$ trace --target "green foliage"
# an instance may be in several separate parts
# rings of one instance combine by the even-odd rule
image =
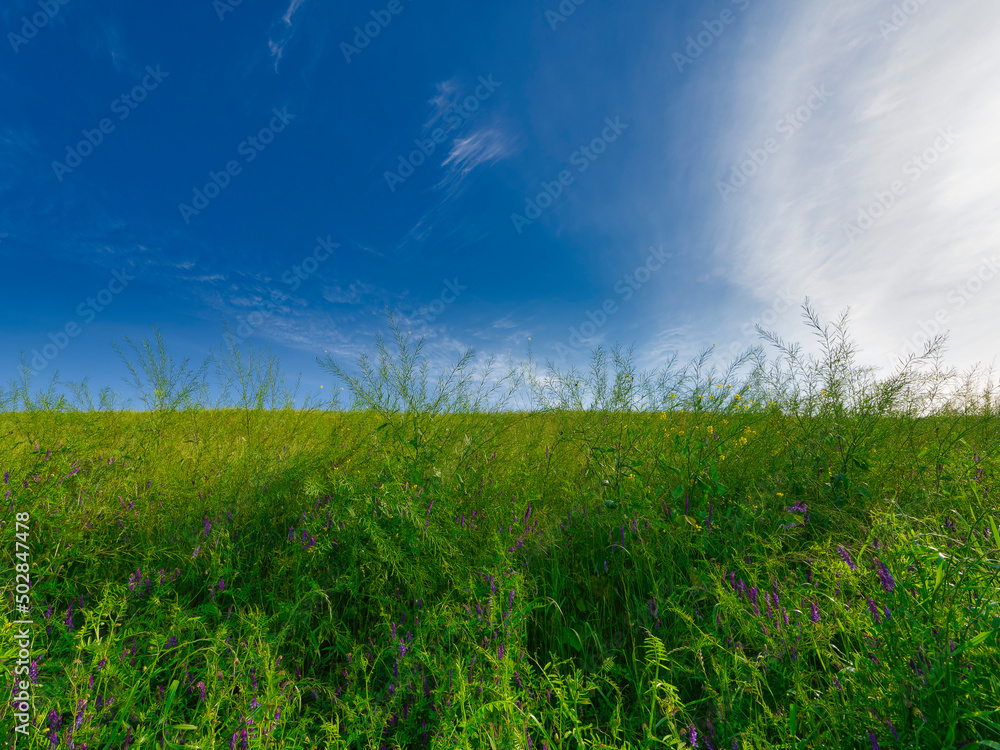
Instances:
[[[355,411],[295,410],[275,356],[241,347],[232,334],[209,360],[224,395],[215,409],[205,408],[203,369],[175,368],[162,342],[131,345],[139,364],[126,363],[151,412],[125,413],[106,390],[97,409],[86,382],[70,385],[73,402],[53,390],[32,393],[28,368],[1,398],[0,435],[8,512],[0,524],[8,571],[31,564],[32,657],[29,748],[75,746],[222,747],[246,735],[252,748],[487,747],[547,747],[689,748],[694,730],[701,746],[755,748],[870,747],[873,732],[882,748],[992,747],[1000,733],[1000,605],[995,416],[990,395],[942,400],[940,371],[921,377],[917,357],[880,382],[856,367],[843,316],[834,336],[821,327],[806,301],[805,316],[820,338],[825,359],[814,363],[768,333],[790,365],[770,368],[755,348],[717,377],[703,355],[684,371],[636,372],[629,352],[596,350],[589,374],[535,373],[531,358],[497,383],[473,373],[472,349],[428,388],[428,364],[390,316],[399,357],[391,357],[380,339],[377,369],[362,355],[357,377],[328,359],[320,364],[347,384]],[[15,665],[21,648],[13,608],[0,623],[0,656]],[[525,382],[537,407],[525,414],[504,409]],[[0,594],[22,597],[12,574]],[[0,723],[9,732],[15,715],[5,708]]]
[[[387,437],[390,445],[379,448],[394,456],[403,466],[391,468],[391,475],[415,486],[430,484],[440,487],[454,478],[462,489],[468,484],[466,467],[483,452],[493,433],[482,418],[482,414],[499,414],[510,402],[521,381],[516,369],[496,383],[489,383],[494,364],[492,356],[485,364],[477,388],[473,361],[476,351],[470,347],[457,363],[439,375],[433,392],[428,392],[428,362],[420,362],[424,339],[412,344],[409,336],[403,334],[391,311],[386,312],[396,343],[399,359],[392,358],[380,334],[375,337],[380,359],[377,372],[364,352],[358,358],[359,376],[352,376],[329,356],[317,360],[321,367],[345,383],[354,399],[352,409],[370,410],[380,416],[381,422],[375,429],[376,437]],[[499,397],[495,395],[506,383],[507,387]],[[444,414],[453,418],[444,421]]]

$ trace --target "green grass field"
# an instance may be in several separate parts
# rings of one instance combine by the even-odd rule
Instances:
[[[773,336],[788,369],[753,351],[720,376],[699,362],[679,373],[636,374],[629,353],[596,351],[590,372],[540,375],[527,363],[499,381],[469,374],[470,355],[442,375],[431,393],[418,367],[420,349],[395,328],[399,356],[381,350],[377,369],[363,358],[354,377],[328,358],[321,362],[355,399],[350,410],[330,401],[295,410],[274,359],[230,350],[211,359],[226,399],[211,406],[198,397],[208,370],[175,366],[160,344],[134,345],[129,369],[150,410],[127,412],[106,389],[96,406],[84,384],[68,384],[75,404],[54,388],[32,394],[28,372],[3,392],[0,417],[4,612],[0,640],[9,699],[0,709],[2,738],[23,748],[732,748],[1000,748],[1000,556],[997,526],[997,410],[990,391],[941,398],[946,373],[921,371],[933,356],[915,359],[879,381],[857,367],[840,323],[833,335],[812,318],[826,359],[806,362]],[[514,409],[512,394],[530,391],[532,405]]]

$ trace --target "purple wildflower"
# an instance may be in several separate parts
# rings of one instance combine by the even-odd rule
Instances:
[[[869,739],[871,743],[872,750],[881,750],[875,734],[873,730],[869,729]]]
[[[813,623],[820,623],[820,615],[815,601],[810,601],[810,618]]]
[[[894,738],[898,741],[900,739],[896,730],[891,721],[886,717],[885,721],[889,728]]]
[[[891,573],[882,561],[879,559],[879,569],[878,574],[882,587],[885,592],[892,592],[895,587],[895,581]]]
[[[848,551],[842,546],[838,544],[837,550],[840,555],[848,565],[852,572],[856,571],[856,565],[853,561]]]
[[[873,620],[876,625],[881,624],[881,618],[876,604],[870,597],[866,597],[868,605],[869,610]]]
[[[693,747],[698,747],[697,736],[697,732],[695,727],[692,723],[689,727],[689,744]]]

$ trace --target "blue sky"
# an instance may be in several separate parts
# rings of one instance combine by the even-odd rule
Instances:
[[[634,345],[639,369],[654,369],[678,350],[683,362],[714,343],[719,366],[759,340],[754,322],[817,351],[800,313],[806,295],[826,322],[849,305],[862,361],[886,369],[934,331],[951,331],[945,364],[963,368],[995,358],[1000,304],[1000,215],[997,211],[1000,17],[988,0],[790,2],[775,0],[468,3],[413,0],[362,2],[187,0],[162,7],[77,0],[9,0],[0,13],[5,40],[0,50],[0,254],[5,272],[0,379],[12,378],[22,351],[42,386],[53,374],[134,395],[110,342],[150,338],[155,323],[175,358],[198,362],[223,343],[224,318],[258,348],[268,342],[292,380],[301,371],[304,390],[340,387],[315,361],[328,353],[346,366],[375,351],[375,333],[387,335],[386,306],[424,343],[432,375],[472,347],[486,355],[525,357],[529,340],[539,363],[585,367],[594,346]]]

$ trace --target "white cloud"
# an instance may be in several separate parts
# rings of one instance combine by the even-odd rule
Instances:
[[[361,304],[372,297],[376,291],[376,286],[359,281],[350,284],[347,289],[337,286],[323,288],[323,298],[332,303],[341,304],[357,305]]]
[[[509,138],[495,128],[485,128],[475,132],[464,138],[458,138],[454,141],[448,157],[441,166],[450,166],[449,172],[437,187],[449,186],[460,181],[474,169],[482,164],[493,164],[509,155],[512,151],[513,138]]]
[[[429,103],[433,105],[433,111],[430,117],[424,126],[425,130],[432,129],[449,108],[455,105],[459,99],[460,87],[457,78],[453,78],[436,84],[437,94],[430,99]]]
[[[716,114],[720,121],[735,123],[721,138],[710,180],[728,180],[733,164],[748,159],[748,149],[759,150],[767,138],[775,138],[778,150],[724,202],[717,191],[719,222],[717,261],[728,268],[727,281],[766,301],[780,288],[806,289],[824,320],[851,305],[853,334],[865,362],[889,367],[905,340],[918,343],[937,310],[947,317],[940,330],[951,329],[949,361],[964,368],[995,355],[995,322],[1000,316],[1000,271],[990,280],[970,283],[983,289],[964,298],[958,288],[983,271],[1000,251],[1000,213],[996,212],[996,176],[1000,171],[1000,139],[995,124],[1000,118],[1000,58],[995,53],[1000,21],[990,0],[927,1],[912,14],[893,17],[895,2],[851,0],[834,5],[786,4],[790,16],[779,37],[761,31],[749,33],[746,59],[736,60],[729,99],[738,102],[731,110]],[[788,138],[776,128],[780,118],[808,105],[811,87],[827,87],[832,96],[806,116]],[[879,217],[864,231],[849,238],[844,228],[869,207]],[[894,31],[879,22],[903,21]],[[893,183],[903,188],[897,198],[891,195]]]
[[[210,275],[205,275],[193,277],[182,277],[180,278],[186,281],[191,281],[204,283],[218,281],[224,281],[226,277],[221,274],[208,274]]]
[[[283,18],[286,25],[291,25],[291,19],[295,12],[302,4],[305,0],[292,0]]]
[[[277,34],[277,38],[269,38],[268,45],[271,56],[275,58],[275,72],[283,55],[284,49],[294,35],[295,29],[292,23],[292,17],[305,0],[292,0],[281,20],[283,24],[284,28],[279,27]]]

